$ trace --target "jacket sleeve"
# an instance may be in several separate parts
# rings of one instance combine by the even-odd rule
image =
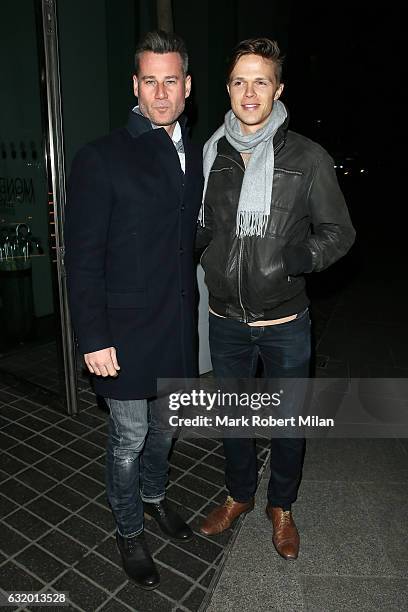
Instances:
[[[76,156],[73,162],[67,190],[67,204],[65,214],[65,262],[67,278],[68,297],[73,325],[81,353],[87,353],[113,346],[109,329],[106,305],[105,270],[105,260],[112,205],[112,190],[108,174],[102,159],[95,147],[87,144]]]
[[[355,239],[355,231],[352,225],[346,204],[337,179],[332,158],[324,151],[322,156],[318,161],[310,187],[308,200],[312,227],[312,231],[308,239],[297,245],[286,247],[283,254],[284,266],[288,274],[294,275],[307,272],[324,270],[347,253]]]

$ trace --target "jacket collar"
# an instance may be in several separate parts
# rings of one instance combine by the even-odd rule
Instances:
[[[289,113],[288,109],[285,104],[285,106],[287,113],[285,120],[282,125],[278,128],[277,132],[274,138],[274,147],[275,153],[285,144],[288,130],[289,122]]]
[[[144,133],[153,129],[150,120],[142,115],[131,110],[129,113],[128,121],[126,127],[126,128],[132,137],[136,138]],[[181,115],[178,119],[182,132],[183,138],[186,130],[187,117],[185,115]]]

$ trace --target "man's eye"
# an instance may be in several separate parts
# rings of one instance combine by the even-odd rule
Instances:
[[[243,82],[238,80],[234,81],[233,80],[233,85],[234,87],[238,87],[242,85]]]
[[[166,80],[165,83],[166,85],[170,85],[170,86],[175,84],[176,83],[175,79],[168,79],[170,80]]]
[[[155,81],[151,79],[149,79],[144,82],[148,85],[154,85],[155,83]]]
[[[267,86],[268,82],[267,84],[267,81],[257,81],[256,84],[262,86]]]

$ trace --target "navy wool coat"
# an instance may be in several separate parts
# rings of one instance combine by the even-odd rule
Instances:
[[[197,377],[195,283],[195,269],[193,259],[194,239],[203,186],[201,152],[192,145],[186,132],[184,119],[180,119],[186,158],[186,174],[182,173],[178,153],[164,128],[153,129],[147,119],[131,111],[128,126],[83,147],[74,158],[69,181],[65,229],[67,283],[71,314],[80,352],[87,353],[114,346],[121,369],[118,378],[93,377],[95,392],[105,397],[125,400],[151,397],[155,395],[157,378]]]

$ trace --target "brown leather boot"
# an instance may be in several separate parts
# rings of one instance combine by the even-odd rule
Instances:
[[[285,511],[279,507],[272,507],[269,503],[266,507],[266,512],[268,519],[272,522],[273,528],[273,535],[272,540],[276,550],[285,560],[295,560],[298,556],[300,539],[298,531],[293,519],[291,511]]]
[[[219,506],[210,512],[199,529],[202,534],[207,535],[215,535],[221,533],[230,527],[236,518],[237,518],[242,514],[252,511],[254,507],[254,500],[243,503],[236,501],[229,495],[223,505]]]

